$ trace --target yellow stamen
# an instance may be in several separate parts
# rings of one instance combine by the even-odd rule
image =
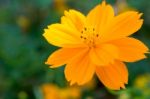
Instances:
[[[95,28],[91,27],[86,27],[82,29],[80,38],[82,39],[84,43],[85,43],[90,47],[95,47],[95,43],[97,39],[99,36],[99,35],[100,34],[96,33]]]

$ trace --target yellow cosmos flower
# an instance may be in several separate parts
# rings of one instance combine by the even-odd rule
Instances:
[[[77,83],[78,85],[82,85],[90,81],[95,73],[104,85],[110,89],[118,90],[121,88],[125,88],[124,84],[128,84],[128,72],[126,66],[123,62],[134,62],[146,58],[145,53],[147,53],[148,49],[143,43],[136,39],[129,36],[137,31],[141,28],[144,19],[140,19],[142,14],[135,11],[129,11],[116,16],[114,15],[114,11],[111,5],[105,3],[105,1],[98,5],[89,12],[87,16],[85,16],[81,13],[75,10],[65,11],[64,15],[61,19],[61,23],[51,24],[53,25],[48,26],[48,29],[45,29],[45,33],[43,35],[50,44],[61,47],[50,56],[45,64],[51,65],[51,68],[61,67],[64,64],[66,64],[65,71],[65,78],[69,81],[71,85]]]
[[[64,10],[68,9],[68,8],[66,4],[66,0],[54,0],[53,3],[54,1],[54,6],[57,11],[61,14],[63,14]]]
[[[117,12],[120,13],[130,10],[135,10],[136,12],[136,9],[129,6],[126,0],[120,0],[122,1],[117,1],[116,6]]]
[[[144,74],[139,76],[135,79],[134,84],[134,85],[136,88],[143,89],[148,89],[150,87],[148,87],[150,83],[150,74]],[[149,90],[150,92],[150,89]]]
[[[64,88],[59,88],[58,86],[51,84],[45,84],[41,87],[43,94],[43,98],[46,99],[80,99],[81,95],[81,90],[77,87],[70,87],[72,88],[68,87]]]

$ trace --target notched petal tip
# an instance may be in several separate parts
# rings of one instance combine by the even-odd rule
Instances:
[[[125,84],[121,84],[123,85],[120,85],[120,87],[113,88],[109,88],[110,90],[114,90],[118,91],[116,90],[126,89]]]
[[[44,29],[44,34],[47,30],[49,29]]]
[[[139,13],[139,17],[142,17],[143,15],[143,13]]]
[[[76,83],[74,81],[70,81],[70,86],[72,86]]]
[[[45,37],[48,30],[49,29],[44,29],[44,33],[41,35]]]
[[[54,68],[59,67],[54,65],[55,64],[49,64],[46,60],[45,64],[48,65],[49,68]]]
[[[122,89],[126,89],[125,85],[124,84],[122,85],[121,86]]]
[[[119,61],[117,61],[113,64],[108,65],[110,66],[101,67],[97,67],[96,69],[96,73],[100,81],[108,88],[112,90],[120,90],[122,87],[124,90],[125,86],[125,85],[128,81],[128,72],[125,64]]]
[[[47,65],[49,65],[47,61],[44,63]]]
[[[64,14],[65,16],[68,12],[66,9],[64,12]]]
[[[113,7],[109,4],[107,4],[106,0],[102,0],[101,6],[103,7],[107,6],[108,8],[108,6]]]
[[[106,0],[102,0],[102,6],[105,6],[106,4]]]
[[[134,15],[138,18],[136,19],[141,19],[141,18],[143,14],[144,13],[142,13],[135,11],[129,11],[133,13],[133,15]],[[143,19],[142,18],[142,20],[143,20]]]
[[[68,9],[70,10],[65,10],[64,12],[64,16],[68,16],[66,17],[70,16],[70,13],[74,10],[72,9]]]

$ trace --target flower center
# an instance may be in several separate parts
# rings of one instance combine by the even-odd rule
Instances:
[[[81,32],[81,36],[80,37],[83,41],[85,43],[91,48],[91,47],[95,47],[96,45],[96,41],[99,37],[99,35],[100,34],[96,33],[95,28],[91,27],[84,27]]]

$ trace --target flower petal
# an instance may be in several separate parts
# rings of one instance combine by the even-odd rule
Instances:
[[[84,45],[80,38],[80,36],[77,30],[75,29],[73,29],[62,24],[54,24],[52,25],[51,25],[47,28],[49,29],[45,29],[45,33],[43,35],[49,43],[55,45],[55,46],[64,47],[68,47],[67,45],[76,45],[75,48],[79,43],[79,47],[80,45]],[[73,47],[75,46],[71,46]]]
[[[88,54],[88,50],[84,51],[83,53],[83,51],[71,60],[67,65],[65,69],[65,76],[68,81],[70,81],[70,83],[71,85],[77,83],[78,85],[82,85],[86,83],[91,80],[95,72],[95,66],[91,64]]]
[[[143,23],[143,20],[141,19],[140,18],[142,14],[137,13],[139,12],[133,11],[130,11],[126,12],[115,17],[112,22],[111,22],[109,27],[102,33],[101,37],[101,41],[104,42],[116,39],[122,38],[128,36],[129,36],[134,33],[140,29]]]
[[[114,11],[111,5],[106,4],[105,0],[104,2],[103,0],[102,4],[98,5],[93,9],[91,10],[87,16],[87,24],[88,26],[92,26],[96,29],[97,33],[100,33],[101,35],[102,32],[113,18],[114,16]]]
[[[77,54],[81,51],[85,49],[83,48],[61,48],[57,50],[52,54],[50,55],[46,63],[47,64],[52,66],[49,67],[54,68],[59,67],[67,63],[68,61],[69,63],[69,59],[70,60]]]
[[[119,39],[117,40],[111,41],[111,43],[118,47],[119,51],[119,59],[126,62],[133,62],[146,58],[146,56],[144,54],[148,52],[149,49],[148,49],[146,45],[145,45],[140,41],[136,39],[130,37],[126,37],[126,38]]]
[[[75,10],[70,10],[68,11],[69,12],[65,11],[65,17],[64,15],[61,19],[61,23],[66,25],[70,27],[71,26],[73,28],[78,29],[76,30],[81,31],[83,28],[85,23],[85,19],[86,19],[84,15],[81,13]]]
[[[118,90],[121,88],[119,87],[124,88],[126,87],[123,85],[128,83],[128,72],[125,64],[119,61],[117,61],[113,64],[111,64],[107,66],[97,66],[96,69],[96,73],[101,82],[108,88],[114,90]]]
[[[105,44],[101,46],[100,47],[92,48],[90,52],[90,57],[92,61],[95,65],[107,65],[114,62],[115,59],[118,58],[118,51],[117,47],[116,47],[111,44]]]

